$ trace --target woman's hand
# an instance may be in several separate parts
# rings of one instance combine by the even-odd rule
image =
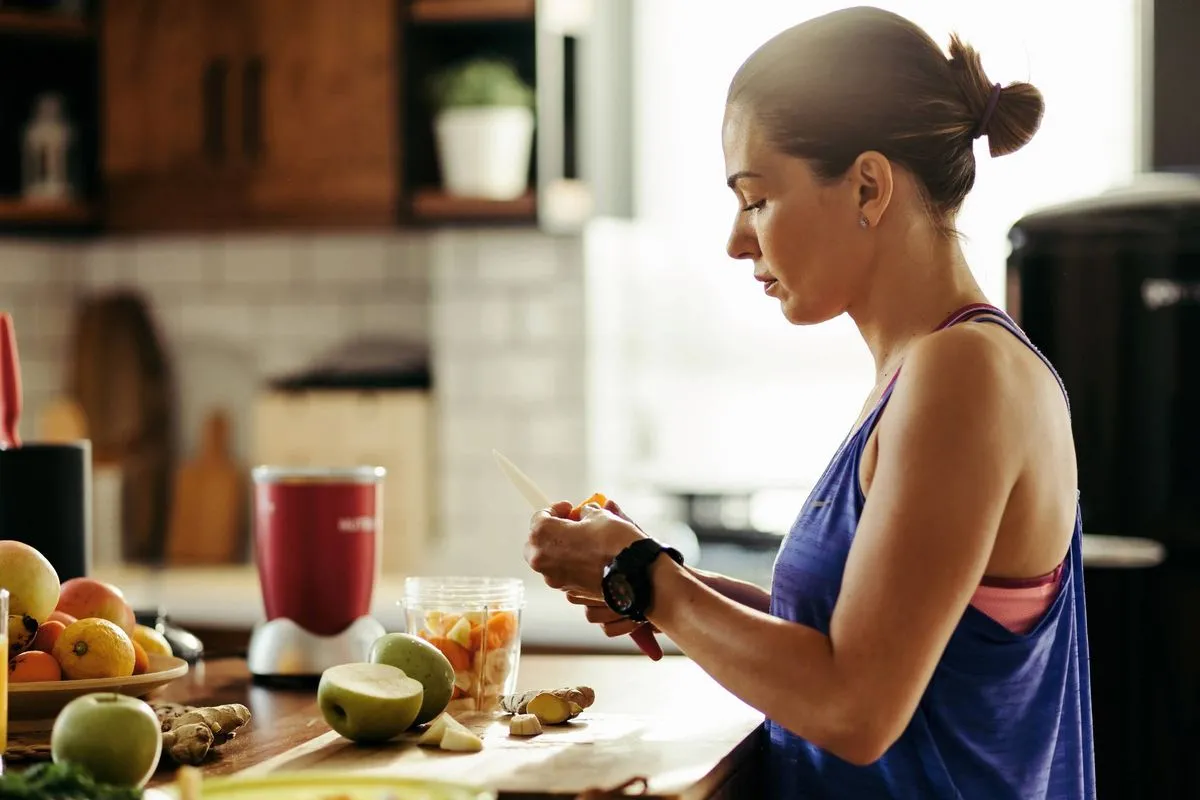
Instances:
[[[540,574],[550,587],[596,598],[602,597],[601,580],[605,566],[626,546],[645,536],[633,523],[619,514],[615,504],[610,504],[616,512],[591,504],[584,506],[580,522],[567,518],[572,507],[569,502],[560,502],[535,514],[531,520],[530,533],[524,549],[525,559],[531,568]]]
[[[631,634],[637,629],[645,627],[654,633],[660,632],[652,624],[634,621],[611,610],[602,599],[572,591],[567,591],[567,599],[570,603],[584,607],[587,620],[591,623],[600,625],[606,635],[613,638]]]

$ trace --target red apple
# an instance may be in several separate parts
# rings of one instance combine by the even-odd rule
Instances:
[[[135,626],[134,613],[118,588],[110,584],[96,579],[83,577],[69,580],[62,584],[57,610],[78,619],[93,618],[105,619],[115,623],[132,636]]]

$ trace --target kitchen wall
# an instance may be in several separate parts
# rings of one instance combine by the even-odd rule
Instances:
[[[437,481],[441,542],[433,557],[456,571],[478,575],[522,569],[519,547],[530,515],[496,470],[490,451],[496,447],[545,480],[549,492],[571,497],[585,490],[583,358],[583,264],[579,239],[510,229],[410,232],[382,235],[109,239],[80,244],[21,242],[0,245],[0,308],[12,309],[19,337],[26,397],[25,437],[34,435],[37,411],[59,391],[66,364],[73,303],[83,293],[128,285],[146,293],[177,374],[183,442],[191,450],[203,413],[217,404],[231,411],[238,456],[248,459],[253,396],[265,379],[301,368],[325,351],[352,337],[383,335],[428,343],[432,350],[439,445]]]

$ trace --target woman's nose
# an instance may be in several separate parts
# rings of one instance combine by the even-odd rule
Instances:
[[[747,260],[756,260],[759,255],[757,240],[752,231],[743,223],[739,221],[734,224],[727,243],[727,253],[732,259]]]

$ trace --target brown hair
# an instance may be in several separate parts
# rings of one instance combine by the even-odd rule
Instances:
[[[906,169],[921,183],[936,223],[948,229],[948,221],[961,206],[976,179],[972,141],[978,135],[987,135],[992,157],[1013,153],[1029,141],[1039,127],[1045,106],[1036,87],[1019,81],[1000,88],[988,115],[987,111],[996,85],[985,75],[978,52],[952,35],[948,57],[921,28],[897,14],[870,7],[855,7],[823,15],[783,31],[756,50],[735,73],[726,102],[750,111],[765,128],[774,145],[786,153],[809,161],[821,178],[832,179],[844,173],[863,151],[875,150]]]

